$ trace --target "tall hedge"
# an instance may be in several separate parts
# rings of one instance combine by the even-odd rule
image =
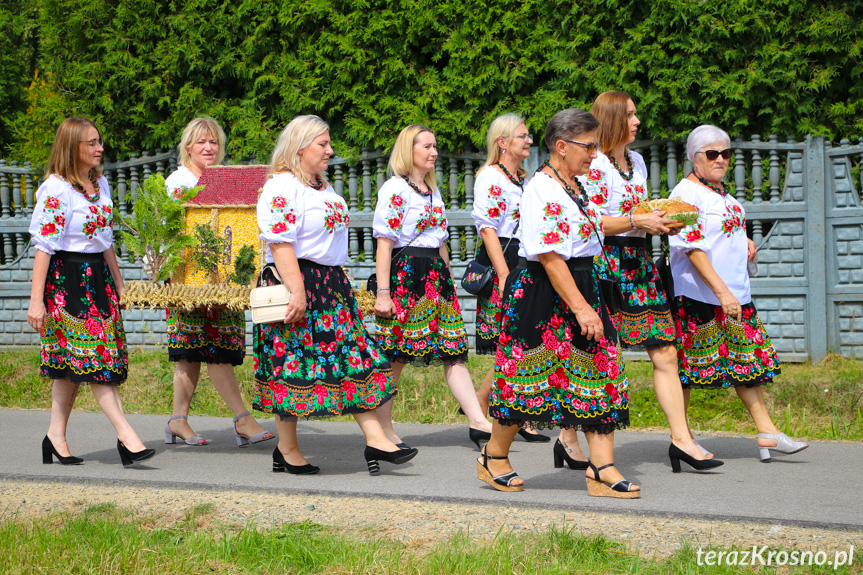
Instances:
[[[28,107],[3,113],[13,155],[42,159],[58,120],[77,113],[96,119],[110,145],[109,154],[175,145],[184,124],[197,113],[217,117],[228,130],[230,154],[267,158],[279,129],[296,114],[316,113],[330,121],[338,153],[349,154],[362,145],[389,147],[399,129],[412,121],[430,124],[444,147],[481,147],[485,125],[496,115],[509,110],[523,114],[538,135],[551,114],[566,106],[587,106],[599,92],[614,88],[630,91],[638,106],[646,137],[660,137],[688,131],[701,122],[715,122],[733,133],[817,134],[837,138],[863,134],[863,66],[860,55],[863,32],[863,3],[837,0],[692,1],[597,0],[592,2],[517,0],[291,0],[31,0],[38,32],[38,56],[18,81],[27,88]],[[0,59],[0,75],[8,72]]]

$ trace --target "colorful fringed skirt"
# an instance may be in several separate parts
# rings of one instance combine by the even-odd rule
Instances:
[[[675,341],[675,328],[665,290],[656,268],[645,245],[645,238],[609,236],[605,238],[604,253],[605,258],[597,257],[595,262],[602,275],[608,274],[619,283],[623,296],[623,305],[616,320],[619,342],[622,348],[635,348],[673,345]]]
[[[254,325],[255,380],[256,392],[252,407],[258,411],[286,416],[314,417],[357,413],[373,409],[390,400],[395,392],[390,364],[376,342],[367,332],[349,281],[343,269],[338,266],[325,266],[300,258],[299,263],[305,288],[307,309],[304,319],[294,324],[279,323]],[[258,287],[278,284],[271,264],[266,266],[258,282]]]
[[[678,363],[679,377],[684,388],[701,389],[715,389],[745,385],[752,387],[769,382],[780,373],[780,362],[753,303],[742,304],[743,321],[725,315],[721,306],[700,302],[680,295],[675,320],[677,336]]]
[[[41,356],[40,375],[54,379],[69,379],[76,384],[89,383],[120,385],[126,380],[128,369],[128,351],[114,281],[102,253],[80,253],[57,251],[51,258],[46,279],[44,300],[48,316],[41,334]]]
[[[629,424],[627,381],[622,360],[615,343],[615,330],[606,310],[591,256],[567,260],[568,267],[581,294],[602,319],[605,335],[597,342],[584,337],[574,314],[555,290],[543,266],[538,262],[522,262],[507,280],[504,295],[502,329],[495,361],[495,377],[492,387],[489,413],[505,425],[529,421],[537,427],[573,427],[591,432],[608,433]]]
[[[389,318],[375,317],[376,337],[390,361],[415,364],[421,366],[436,364],[452,365],[466,362],[468,355],[468,340],[454,284],[448,267],[441,256],[437,248],[405,248],[392,262],[390,283],[391,295],[396,311],[395,315]]]
[[[506,278],[501,279],[495,273],[494,280],[494,289],[490,297],[477,296],[476,325],[476,353],[482,355],[491,355],[496,353],[498,338],[500,334],[501,312],[499,287],[501,282],[505,282]],[[507,246],[504,255],[509,270],[514,270],[518,263],[519,240],[515,239],[500,238],[501,247]],[[488,255],[485,244],[480,247],[476,258],[479,263],[491,267],[491,261]]]
[[[214,309],[196,310],[190,312],[173,309],[167,309],[166,316],[169,360],[176,362],[183,360],[195,363],[230,364],[234,366],[242,365],[245,355],[245,331],[246,325],[244,312]]]

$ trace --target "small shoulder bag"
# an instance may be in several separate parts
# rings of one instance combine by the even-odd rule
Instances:
[[[266,269],[270,266],[274,275],[279,284],[263,287],[257,287],[251,290],[250,303],[253,324],[270,324],[284,321],[290,299],[290,293],[279,274],[274,264],[268,264],[261,269],[261,277]]]
[[[461,281],[462,288],[469,293],[482,297],[487,298],[491,296],[494,288],[494,279],[496,275],[493,266],[486,266],[473,259],[468,263]],[[513,238],[511,236],[503,249],[503,253],[505,254]],[[511,234],[514,236],[519,226],[519,221]]]

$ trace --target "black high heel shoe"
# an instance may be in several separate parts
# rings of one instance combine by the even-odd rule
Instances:
[[[558,438],[553,448],[554,464],[554,468],[562,468],[565,461],[571,470],[587,470],[589,465],[588,461],[580,461],[569,457],[565,447]]]
[[[364,457],[366,460],[370,475],[378,475],[380,472],[379,459],[394,464],[403,464],[414,458],[418,453],[417,448],[409,448],[407,449],[401,448],[397,451],[391,452],[380,450],[370,446],[365,446]]]
[[[43,464],[52,464],[53,460],[52,456],[57,458],[62,465],[78,465],[83,463],[83,459],[78,457],[72,456],[67,457],[59,455],[49,437],[46,435],[43,440],[42,445],[42,454]]]
[[[527,442],[540,442],[545,443],[551,441],[551,437],[538,433],[530,433],[525,429],[519,429],[517,433]]]
[[[680,460],[683,461],[698,471],[711,469],[724,465],[723,461],[715,459],[716,458],[699,460],[692,457],[672,443],[669,447],[668,453],[670,460],[673,472],[677,473],[681,472]]]
[[[146,448],[137,452],[131,452],[118,438],[117,443],[117,447],[123,467],[127,467],[131,466],[135,463],[151,458],[155,455],[155,450]]]
[[[491,438],[491,433],[480,430],[473,428],[469,428],[469,439],[476,444],[477,450],[481,449],[480,441],[489,441]]]
[[[288,463],[279,449],[276,447],[273,452],[273,472],[287,472],[291,474],[301,475],[310,474],[316,474],[319,472],[320,468],[307,463],[307,464],[300,466],[295,466]]]

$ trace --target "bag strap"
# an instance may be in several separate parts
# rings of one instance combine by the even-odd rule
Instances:
[[[408,244],[399,249],[391,258],[391,260],[395,260],[409,247],[422,235],[430,228],[428,226],[413,237]],[[430,210],[433,206],[433,192],[429,196],[429,204]]]
[[[281,277],[274,262],[272,263],[268,263],[263,266],[259,274],[259,283],[262,279],[264,270],[271,266],[272,270],[275,279],[281,284],[285,284]]]

